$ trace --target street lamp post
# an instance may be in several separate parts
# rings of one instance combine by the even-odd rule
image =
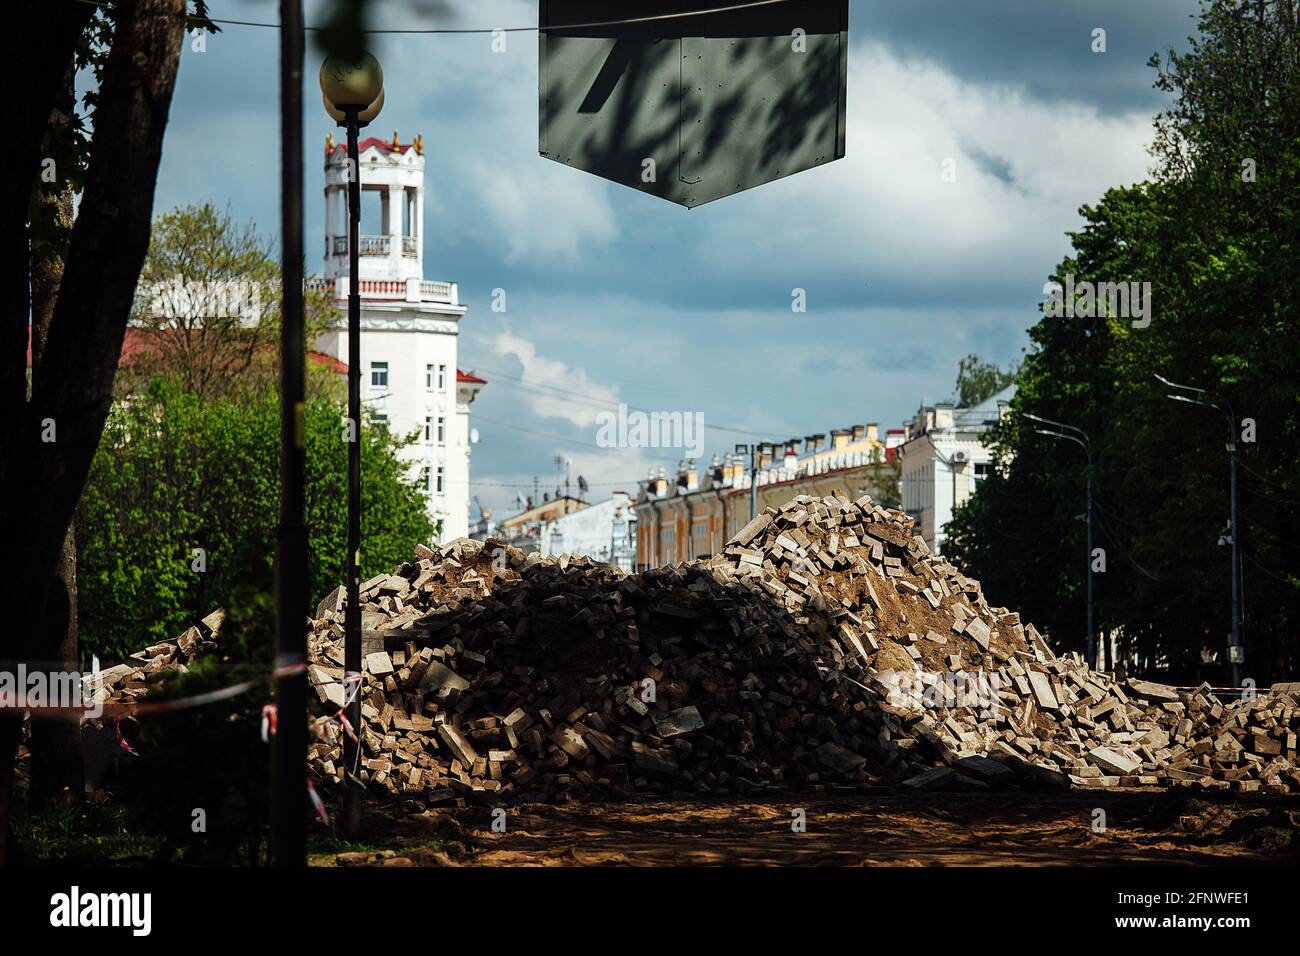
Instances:
[[[347,599],[345,621],[346,716],[352,732],[344,734],[344,794],[343,827],[348,836],[360,831],[359,736],[361,725],[361,690],[363,682],[361,653],[360,574],[361,448],[359,247],[360,187],[358,130],[376,117],[383,105],[383,73],[378,61],[367,52],[355,64],[326,58],[320,69],[320,82],[325,110],[347,133],[349,213],[348,218],[349,261],[348,310],[348,513],[346,571]]]
[[[1089,667],[1097,666],[1095,630],[1094,622],[1093,559],[1093,525],[1092,521],[1093,505],[1092,487],[1093,461],[1089,436],[1079,428],[1028,413],[1022,413],[1024,417],[1033,421],[1052,426],[1052,429],[1036,428],[1037,433],[1073,442],[1084,449],[1087,461],[1086,482],[1086,621],[1087,632],[1086,641]]]
[[[1164,385],[1189,394],[1166,394],[1169,399],[1216,409],[1226,416],[1228,431],[1229,473],[1230,509],[1228,538],[1231,549],[1231,632],[1229,654],[1233,685],[1241,687],[1241,665],[1244,661],[1244,647],[1242,634],[1240,608],[1241,579],[1237,507],[1236,418],[1230,401],[1226,399],[1220,404],[1206,399],[1206,390],[1177,384],[1156,373],[1155,378]]]

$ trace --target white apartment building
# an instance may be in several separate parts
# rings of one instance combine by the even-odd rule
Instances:
[[[614,492],[610,499],[554,518],[544,523],[539,530],[538,550],[544,556],[557,556],[564,553],[588,556],[600,562],[615,565],[629,572],[635,571],[636,562],[636,517],[634,504],[626,492]]]
[[[915,519],[916,531],[933,551],[941,554],[946,537],[945,527],[952,517],[954,509],[968,498],[993,466],[993,453],[984,443],[984,433],[1000,419],[1016,390],[1013,385],[973,407],[962,409],[946,403],[920,407],[907,433],[907,438],[898,448],[903,509]]]
[[[400,435],[417,434],[417,441],[405,450],[413,474],[424,486],[430,515],[442,523],[441,542],[464,536],[468,533],[470,442],[469,408],[485,380],[457,370],[458,324],[468,309],[459,303],[457,283],[423,278],[424,157],[422,136],[402,145],[395,132],[391,142],[370,136],[359,143],[362,208],[358,286],[361,298],[361,400],[370,415]],[[332,289],[340,309],[340,324],[318,338],[317,349],[346,363],[349,350],[345,303],[349,291],[347,217],[348,168],[345,145],[335,143],[331,134],[325,142],[325,250],[323,287]]]

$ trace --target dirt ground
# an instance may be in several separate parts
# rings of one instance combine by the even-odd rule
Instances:
[[[1300,861],[1300,799],[1211,795],[1144,790],[1051,794],[903,794],[892,792],[845,797],[815,795],[754,799],[645,799],[613,804],[530,805],[507,809],[504,833],[492,831],[492,808],[474,807],[415,816],[378,813],[367,819],[367,835],[380,848],[314,856],[315,865],[636,866],[894,866],[975,865],[994,866],[1166,864],[1294,864]],[[804,810],[805,832],[793,830],[797,809]],[[1097,809],[1105,811],[1104,828],[1094,828]]]

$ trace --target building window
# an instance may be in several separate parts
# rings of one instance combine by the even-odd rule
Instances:
[[[431,364],[426,364],[426,390],[432,391],[435,387],[435,365]]]
[[[444,445],[446,441],[446,421],[445,416],[438,416],[436,426],[436,440],[438,445]]]
[[[436,485],[435,490],[437,494],[443,494],[445,491],[445,466],[439,464],[436,469]]]
[[[371,362],[371,388],[387,388],[389,383],[388,380],[388,362]]]
[[[387,414],[378,412],[373,414],[372,421],[375,426],[386,431],[388,430],[389,418]]]
[[[423,440],[426,445],[432,442],[433,422],[433,416],[426,416],[424,422]]]
[[[447,386],[447,365],[437,365],[437,390],[445,390]]]
[[[972,481],[972,490],[977,487],[984,480],[992,474],[992,467],[991,463],[976,463],[974,467]]]

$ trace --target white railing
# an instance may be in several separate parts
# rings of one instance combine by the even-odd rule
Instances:
[[[370,299],[406,301],[429,301],[451,303],[456,302],[456,283],[432,280],[378,279],[361,279],[358,283],[358,291],[364,297]],[[304,279],[304,288],[310,290],[331,291],[338,299],[347,295],[348,283],[346,277],[331,278],[318,276]]]
[[[386,235],[367,236],[362,234],[359,238],[359,256],[388,256],[390,251],[390,237]]]

